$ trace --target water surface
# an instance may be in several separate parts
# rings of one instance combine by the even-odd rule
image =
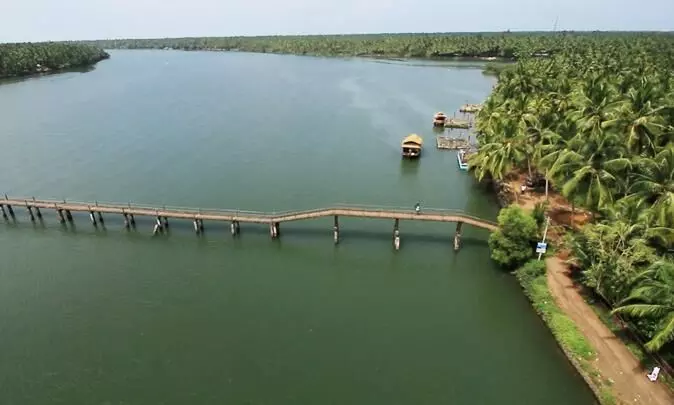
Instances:
[[[484,231],[467,228],[461,252],[451,251],[452,224],[401,223],[402,251],[392,252],[390,221],[342,219],[342,244],[333,246],[330,219],[282,225],[282,239],[272,242],[265,227],[243,225],[241,238],[233,239],[223,224],[206,223],[206,237],[195,237],[188,223],[173,222],[169,236],[151,238],[151,221],[139,221],[137,232],[124,232],[120,218],[106,217],[106,229],[93,229],[85,216],[76,216],[74,228],[59,226],[53,212],[45,212],[44,224],[31,225],[24,211],[17,207],[17,223],[0,224],[0,390],[3,404],[327,404],[580,405],[594,403],[588,390],[570,366],[512,278],[491,264]],[[0,191],[9,195],[272,211],[324,207],[338,202],[408,207],[420,200],[425,207],[451,208],[494,219],[497,207],[466,173],[457,170],[455,153],[435,150],[430,123],[434,111],[454,112],[462,104],[482,101],[495,83],[478,69],[358,60],[217,52],[112,51],[112,58],[86,73],[73,72],[7,83],[0,86]],[[412,131],[422,135],[426,143],[425,155],[416,163],[400,161],[399,142]]]

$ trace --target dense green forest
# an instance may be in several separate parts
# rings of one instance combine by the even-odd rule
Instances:
[[[646,349],[672,355],[674,351],[674,73],[674,36],[645,34],[623,37],[586,37],[584,47],[562,49],[550,58],[521,58],[514,67],[501,72],[497,84],[476,118],[480,149],[470,159],[471,167],[478,179],[503,180],[521,171],[532,177],[543,176],[542,186],[556,189],[570,201],[574,210],[581,207],[590,212],[593,220],[579,230],[572,230],[567,236],[574,266],[580,274],[582,282],[631,323],[631,327],[646,339]]]
[[[511,59],[534,55],[545,55],[577,49],[591,49],[599,38],[605,46],[621,46],[637,39],[642,43],[661,44],[661,38],[673,38],[672,34],[622,33],[572,33],[568,32],[552,33],[503,33],[446,34],[442,33],[418,34],[397,34],[298,36],[233,37],[179,38],[149,39],[130,39],[89,41],[85,43],[108,49],[142,49],[221,50],[334,56],[440,57],[494,57]]]
[[[32,43],[0,44],[0,77],[22,76],[76,67],[90,66],[101,60],[108,58],[108,54],[101,49],[90,45],[69,43],[61,43],[52,42],[48,43]]]

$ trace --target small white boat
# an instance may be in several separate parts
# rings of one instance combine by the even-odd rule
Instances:
[[[469,166],[467,160],[466,152],[463,148],[458,151],[457,157],[458,165],[461,170],[468,170]]]

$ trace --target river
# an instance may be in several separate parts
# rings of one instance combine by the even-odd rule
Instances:
[[[195,237],[190,223],[173,222],[169,234],[152,238],[152,221],[139,219],[136,232],[124,232],[121,218],[106,217],[106,228],[93,229],[86,216],[75,216],[75,227],[60,227],[53,212],[45,212],[44,224],[31,224],[24,210],[16,208],[17,222],[0,223],[0,394],[3,405],[48,404],[324,404],[581,405],[594,403],[591,393],[569,364],[511,276],[490,262],[486,231],[464,227],[464,244],[457,254],[451,248],[454,225],[401,222],[401,251],[393,252],[390,221],[341,219],[342,243],[332,245],[332,219],[283,224],[281,240],[272,241],[265,226],[243,225],[240,238],[232,238],[226,224],[205,223],[206,236]],[[454,112],[462,103],[482,101],[490,92],[495,79],[483,76],[478,66],[217,52],[111,51],[111,58],[88,72],[72,72],[0,84],[0,192],[15,196],[271,211],[326,207],[335,203],[412,207],[417,200],[425,207],[454,208],[494,220],[497,210],[493,199],[457,168],[455,152],[436,150],[430,123],[435,111]],[[416,163],[400,161],[400,139],[413,131],[425,137],[425,155]]]

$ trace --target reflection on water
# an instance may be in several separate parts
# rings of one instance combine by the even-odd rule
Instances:
[[[71,67],[71,68],[56,70],[51,71],[42,73],[37,73],[32,75],[16,77],[0,78],[0,85],[21,82],[26,80],[49,76],[56,74],[69,73],[87,73],[92,71],[96,69],[96,65],[90,65],[92,66]]]
[[[401,164],[400,166],[402,176],[417,175],[420,164],[420,159],[401,159]]]

